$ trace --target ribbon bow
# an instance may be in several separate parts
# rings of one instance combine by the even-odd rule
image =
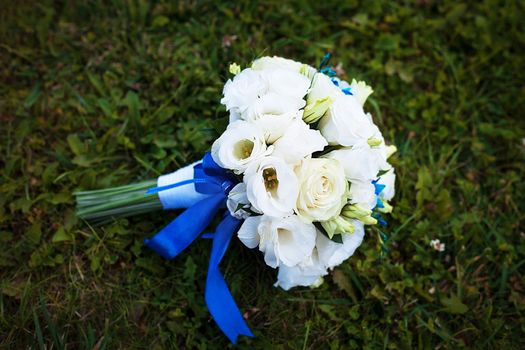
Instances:
[[[210,223],[221,207],[223,207],[229,192],[237,182],[228,173],[214,162],[210,153],[206,153],[202,162],[194,167],[194,179],[184,181],[166,186],[150,189],[147,193],[155,193],[165,190],[193,183],[197,192],[211,195],[198,202],[186,210],[152,238],[145,240],[145,244],[166,259],[170,260],[176,257],[196,239]],[[227,212],[212,236],[213,240],[205,290],[205,300],[208,308],[213,318],[219,327],[234,345],[239,335],[253,337],[252,333],[245,322],[229,290],[219,269],[219,265],[228,247],[230,240],[241,224],[240,220],[232,216]]]

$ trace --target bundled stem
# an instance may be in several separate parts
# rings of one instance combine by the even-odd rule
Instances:
[[[157,194],[146,194],[147,189],[157,186],[157,180],[149,180],[143,182],[111,188],[99,190],[75,192],[77,207],[77,216],[94,224],[101,224],[106,223],[114,219],[145,213],[162,209],[162,205]]]

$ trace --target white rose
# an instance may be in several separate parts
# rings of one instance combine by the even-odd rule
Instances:
[[[271,153],[271,147],[268,149],[265,142],[264,135],[255,125],[244,121],[237,121],[230,124],[223,134],[213,143],[211,151],[212,156],[215,162],[223,168],[232,170],[238,174],[242,173],[248,166],[252,162]]]
[[[364,112],[362,107],[354,96],[350,95],[343,95],[336,99],[332,104],[325,115],[321,118],[318,127],[322,134],[327,140],[332,145],[352,146],[366,141],[374,136],[376,131],[373,124]]]
[[[312,153],[323,150],[328,144],[327,142],[317,129],[311,129],[302,119],[298,118],[293,121],[285,132],[283,136],[276,140],[273,144],[274,150],[272,155],[281,158],[290,165],[296,165],[301,162],[302,159],[311,156]]]
[[[373,89],[369,86],[363,81],[359,81],[359,82],[354,79],[353,79],[351,84],[350,85],[352,95],[358,100],[361,105],[362,106],[363,106],[369,96],[373,93]]]
[[[341,164],[336,159],[320,158],[305,159],[297,169],[297,173],[299,181],[299,195],[297,199],[296,211],[300,218],[307,222],[318,221],[326,221],[340,214],[342,208],[347,202],[347,198],[348,184]]]
[[[322,277],[328,273],[327,268],[319,260],[317,249],[314,248],[311,258],[304,262],[292,267],[284,265],[279,267],[277,281],[273,286],[280,287],[285,290],[298,286],[311,287],[318,287],[323,281]]]
[[[385,187],[379,194],[379,196],[383,199],[388,201],[392,199],[394,197],[395,193],[395,179],[396,177],[394,168],[392,168],[389,170],[384,174],[379,177],[378,184],[386,185],[385,186]]]
[[[282,159],[271,156],[267,156],[252,164],[246,170],[244,177],[244,181],[247,186],[247,197],[254,208],[267,215],[274,217],[284,217],[292,214],[299,191],[297,178],[291,167],[285,163]]]
[[[309,89],[311,84],[310,79],[304,75],[294,71],[285,69],[269,69],[267,70],[260,71],[261,76],[266,80],[268,87],[268,91],[281,95],[304,99]]]
[[[243,112],[259,97],[265,94],[268,89],[267,81],[263,79],[260,73],[249,68],[243,70],[232,79],[227,81],[223,90],[224,97],[221,99],[221,103],[226,106],[227,110],[234,114],[232,118],[234,121],[237,116]]]
[[[305,224],[294,215],[283,218],[274,218],[264,215],[250,217],[245,220],[238,232],[239,239],[249,248],[254,248],[258,245],[260,251],[264,253],[264,258],[267,265],[274,268],[283,265],[290,266],[294,266],[308,259],[312,254],[315,245],[316,237],[316,228],[311,224]]]
[[[354,254],[355,250],[361,245],[365,232],[363,223],[356,220],[351,220],[354,227],[354,232],[341,234],[342,239],[342,243],[338,243],[330,240],[326,236],[319,232],[317,233],[316,246],[320,262],[327,268],[331,269],[336,266],[337,266]]]
[[[288,96],[280,95],[273,93],[269,93],[254,101],[242,118],[253,123],[263,131],[267,142],[272,143],[284,134],[285,131],[295,118],[302,118],[302,113],[301,108],[303,108],[305,103],[303,99]]]
[[[248,199],[246,192],[246,186],[243,182],[239,183],[229,192],[227,202],[227,207],[231,215],[239,219],[244,219],[248,218],[251,214],[251,212],[257,212],[251,205]]]

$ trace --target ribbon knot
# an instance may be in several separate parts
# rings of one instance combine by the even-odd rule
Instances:
[[[214,162],[210,153],[206,153],[201,163],[194,167],[194,179],[148,190],[147,193],[154,193],[176,187],[191,184],[195,186],[196,191],[210,196],[198,202],[186,210],[152,238],[145,240],[145,244],[166,259],[170,260],[174,258],[190,245],[204,230],[210,223],[213,218],[224,205],[228,194],[236,183],[236,179]],[[219,265],[227,249],[232,236],[239,228],[241,221],[226,212],[216,231],[212,236],[213,240],[205,290],[205,301],[212,316],[219,327],[234,345],[239,335],[253,336],[233,298],[219,269]]]

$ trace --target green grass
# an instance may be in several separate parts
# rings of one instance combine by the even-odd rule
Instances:
[[[452,1],[299,1],[294,4],[241,2],[97,1],[3,1],[0,16],[0,348],[72,349],[223,348],[229,344],[211,319],[204,303],[204,283],[211,242],[202,239],[173,261],[164,261],[141,243],[175,217],[177,212],[160,212],[127,219],[94,228],[76,219],[72,192],[147,180],[198,159],[224,127],[225,110],[218,104],[231,61],[243,65],[261,55],[276,54],[316,65],[327,50],[334,53],[333,63],[342,63],[345,78],[365,79],[376,90],[367,106],[385,135],[400,150],[393,159],[398,175],[395,209],[386,233],[388,252],[382,250],[378,231],[369,230],[364,243],[351,260],[336,269],[319,289],[298,289],[288,292],[271,287],[277,273],[264,265],[261,255],[234,240],[221,267],[234,296],[256,337],[240,339],[239,348],[355,349],[517,349],[525,347],[525,182],[525,26],[523,1],[482,0],[463,3]],[[428,242],[436,237],[447,245],[444,253],[433,251]]]

